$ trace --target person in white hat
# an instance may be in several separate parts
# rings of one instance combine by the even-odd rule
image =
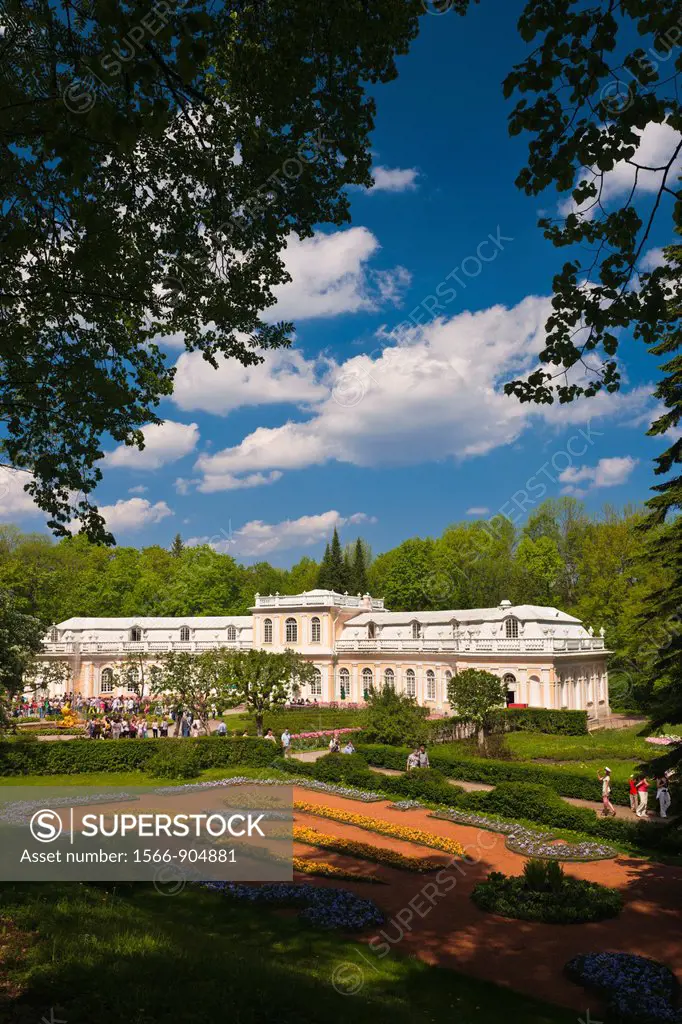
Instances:
[[[598,777],[602,784],[602,802],[603,806],[602,813],[605,817],[609,815],[616,816],[615,810],[610,801],[611,785],[611,769],[605,765],[604,771],[604,775],[598,774]]]

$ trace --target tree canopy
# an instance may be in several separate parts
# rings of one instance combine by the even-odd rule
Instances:
[[[342,6],[313,0],[215,3],[205,0],[150,6],[146,0],[57,0],[5,0],[0,41],[0,83],[2,87],[0,185],[3,201],[0,255],[0,456],[6,465],[28,472],[27,487],[55,532],[63,535],[74,516],[91,539],[113,541],[91,495],[101,477],[104,438],[143,447],[142,426],[160,421],[155,408],[172,390],[174,373],[158,340],[173,335],[215,367],[224,356],[253,366],[264,351],[289,344],[293,325],[262,317],[274,303],[273,288],[288,279],[282,257],[288,236],[308,237],[319,224],[342,224],[349,219],[348,185],[371,186],[370,136],[376,106],[369,88],[396,77],[395,55],[406,53],[424,9],[419,0],[346,0]]]

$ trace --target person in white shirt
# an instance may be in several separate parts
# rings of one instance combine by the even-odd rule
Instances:
[[[329,745],[329,753],[338,753],[340,749],[340,746],[338,737],[338,733],[334,733],[330,740]]]
[[[351,740],[349,739],[347,743],[342,750],[342,754],[355,754],[355,749]]]
[[[603,806],[602,813],[604,817],[609,815],[616,816],[615,809],[610,801],[611,785],[611,769],[605,766],[604,775],[598,774],[598,778],[602,784],[602,802]]]
[[[406,766],[408,771],[419,768],[419,751],[415,749],[408,757]]]
[[[281,736],[281,742],[284,749],[284,753],[285,757],[290,755],[291,734],[288,729],[285,729]]]

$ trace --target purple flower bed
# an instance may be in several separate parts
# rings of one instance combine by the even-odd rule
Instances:
[[[572,959],[565,966],[565,972],[571,980],[588,988],[596,990],[607,999],[609,1012],[622,1024],[682,1024],[682,1010],[676,1008],[679,986],[674,974],[665,965],[653,960],[632,954],[607,952],[583,954]]]
[[[270,883],[259,886],[218,881],[201,883],[203,887],[219,892],[234,900],[270,904],[276,906],[299,906],[303,908],[299,917],[307,922],[320,928],[360,931],[370,926],[382,924],[385,918],[378,907],[370,900],[359,897],[348,890],[318,887],[305,883]]]
[[[161,793],[174,793],[184,791],[218,787],[248,785],[253,786],[296,786],[340,796],[366,803],[379,801],[385,798],[376,793],[346,786],[325,783],[296,776],[286,779],[255,779],[241,776],[226,779],[189,784],[181,786],[166,787],[154,791]]]

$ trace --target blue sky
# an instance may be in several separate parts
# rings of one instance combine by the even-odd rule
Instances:
[[[526,49],[514,29],[521,3],[489,0],[462,19],[453,14],[423,17],[421,33],[409,55],[399,60],[399,79],[377,90],[378,115],[374,139],[375,189],[352,192],[352,224],[290,247],[287,256],[294,280],[282,293],[275,315],[296,321],[296,347],[247,372],[234,363],[214,372],[197,357],[170,347],[170,359],[179,361],[176,396],[160,408],[169,423],[149,434],[145,453],[123,450],[110,455],[98,495],[120,544],[168,544],[176,532],[194,542],[206,540],[246,562],[262,558],[287,566],[305,554],[318,557],[335,524],[346,541],[362,534],[377,553],[412,535],[437,535],[449,522],[503,511],[520,524],[543,497],[578,494],[590,509],[645,500],[653,478],[651,462],[663,443],[643,436],[655,406],[650,396],[656,365],[640,344],[624,338],[621,352],[625,382],[621,394],[564,407],[528,407],[502,395],[503,382],[530,369],[541,346],[552,276],[567,256],[546,242],[536,224],[540,210],[555,210],[562,197],[526,198],[513,183],[525,160],[525,139],[508,137],[506,119],[512,104],[502,99],[501,81]],[[25,498],[0,497],[0,518],[34,529],[45,528]],[[615,173],[610,190],[615,198],[627,181]],[[670,140],[651,136],[646,145],[657,151]],[[652,250],[670,240],[666,235],[651,238]]]

